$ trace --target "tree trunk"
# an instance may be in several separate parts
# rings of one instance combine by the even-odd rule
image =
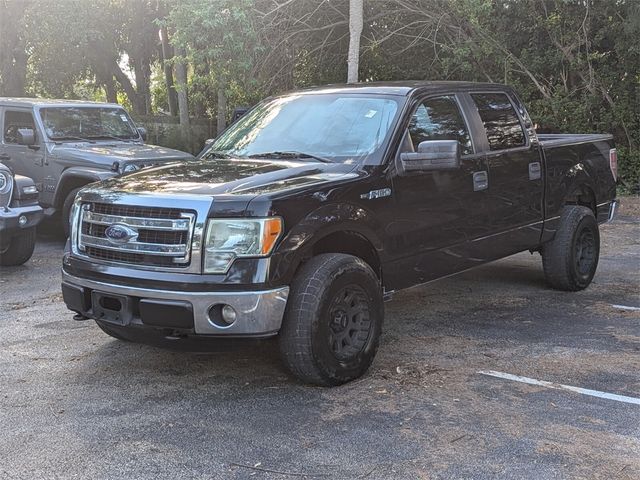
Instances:
[[[220,135],[226,128],[226,114],[227,104],[226,93],[224,84],[219,86],[217,94],[217,135]]]
[[[363,26],[363,18],[364,14],[363,9],[363,0],[350,0],[349,5],[349,26],[350,36],[348,56],[348,68],[347,83],[357,83],[359,79],[358,75],[359,63],[360,43]]]
[[[176,72],[177,102],[178,104],[179,116],[183,143],[191,150],[190,137],[189,114],[188,106],[187,85],[187,69],[184,62],[180,61],[175,64]],[[183,52],[177,49],[176,50],[176,54],[180,57],[184,57]]]
[[[162,64],[164,72],[165,82],[167,93],[167,100],[169,112],[171,116],[176,116],[178,113],[178,105],[177,94],[174,83],[173,68],[170,61],[173,57],[173,50],[169,42],[168,32],[166,27],[162,27],[160,31],[161,35],[161,44]]]

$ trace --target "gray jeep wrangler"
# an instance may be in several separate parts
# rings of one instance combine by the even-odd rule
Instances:
[[[61,213],[64,228],[67,234],[69,213],[77,191],[87,184],[159,164],[193,159],[193,155],[177,150],[144,144],[146,133],[144,129],[136,127],[129,115],[121,106],[114,104],[64,100],[14,99],[0,97],[0,163],[6,164],[17,174],[34,178],[39,194],[39,202],[46,216]]]
[[[20,175],[14,176],[10,169],[4,165],[0,164],[0,266],[9,266],[20,265],[26,262],[32,255],[36,241],[35,228],[42,218],[43,214],[42,208],[38,204],[38,192],[32,179]]]

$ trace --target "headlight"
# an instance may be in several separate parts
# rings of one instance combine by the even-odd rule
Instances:
[[[282,231],[282,220],[277,217],[260,219],[215,219],[209,220],[207,227],[204,248],[204,273],[226,273],[235,259],[243,257],[264,257],[270,254]]]
[[[4,207],[8,206],[11,202],[11,195],[13,187],[13,177],[9,172],[0,170],[0,207]]]
[[[10,174],[6,172],[0,171],[0,194],[5,194],[7,193],[11,190],[12,186],[12,178]]]
[[[126,164],[123,168],[123,173],[130,173],[138,170],[139,167],[137,165],[133,164]]]

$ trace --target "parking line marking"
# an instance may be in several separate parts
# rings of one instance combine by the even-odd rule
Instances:
[[[533,385],[542,386],[548,388],[572,391],[572,392],[600,398],[638,405],[640,405],[640,398],[631,397],[578,387],[560,384],[558,383],[538,380],[527,377],[489,370],[490,371],[478,371],[477,373],[485,375],[510,380]]]
[[[627,306],[623,305],[611,304],[611,306],[617,309],[635,311],[640,311],[640,307]]]

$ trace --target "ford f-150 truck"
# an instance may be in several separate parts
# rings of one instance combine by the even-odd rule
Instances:
[[[72,233],[63,261],[62,291],[67,306],[80,319],[93,319],[109,336],[143,342],[158,338],[278,336],[283,361],[299,379],[319,385],[337,385],[359,377],[368,369],[376,353],[384,315],[383,302],[396,291],[422,284],[523,251],[540,252],[548,285],[570,292],[588,287],[596,271],[600,246],[598,225],[612,218],[615,206],[617,158],[611,135],[537,135],[525,107],[512,89],[504,85],[448,82],[407,82],[332,86],[295,92],[263,101],[216,139],[198,161],[153,168],[81,189],[73,206]]]
[[[0,162],[9,166],[15,173],[33,178],[39,191],[39,200],[48,216],[60,212],[64,229],[68,233],[68,219],[73,200],[78,190],[87,184],[138,170],[143,167],[194,158],[191,154],[162,147],[143,144],[147,132],[142,128],[137,128],[128,114],[120,105],[81,101],[36,99],[30,98],[0,98]]]

